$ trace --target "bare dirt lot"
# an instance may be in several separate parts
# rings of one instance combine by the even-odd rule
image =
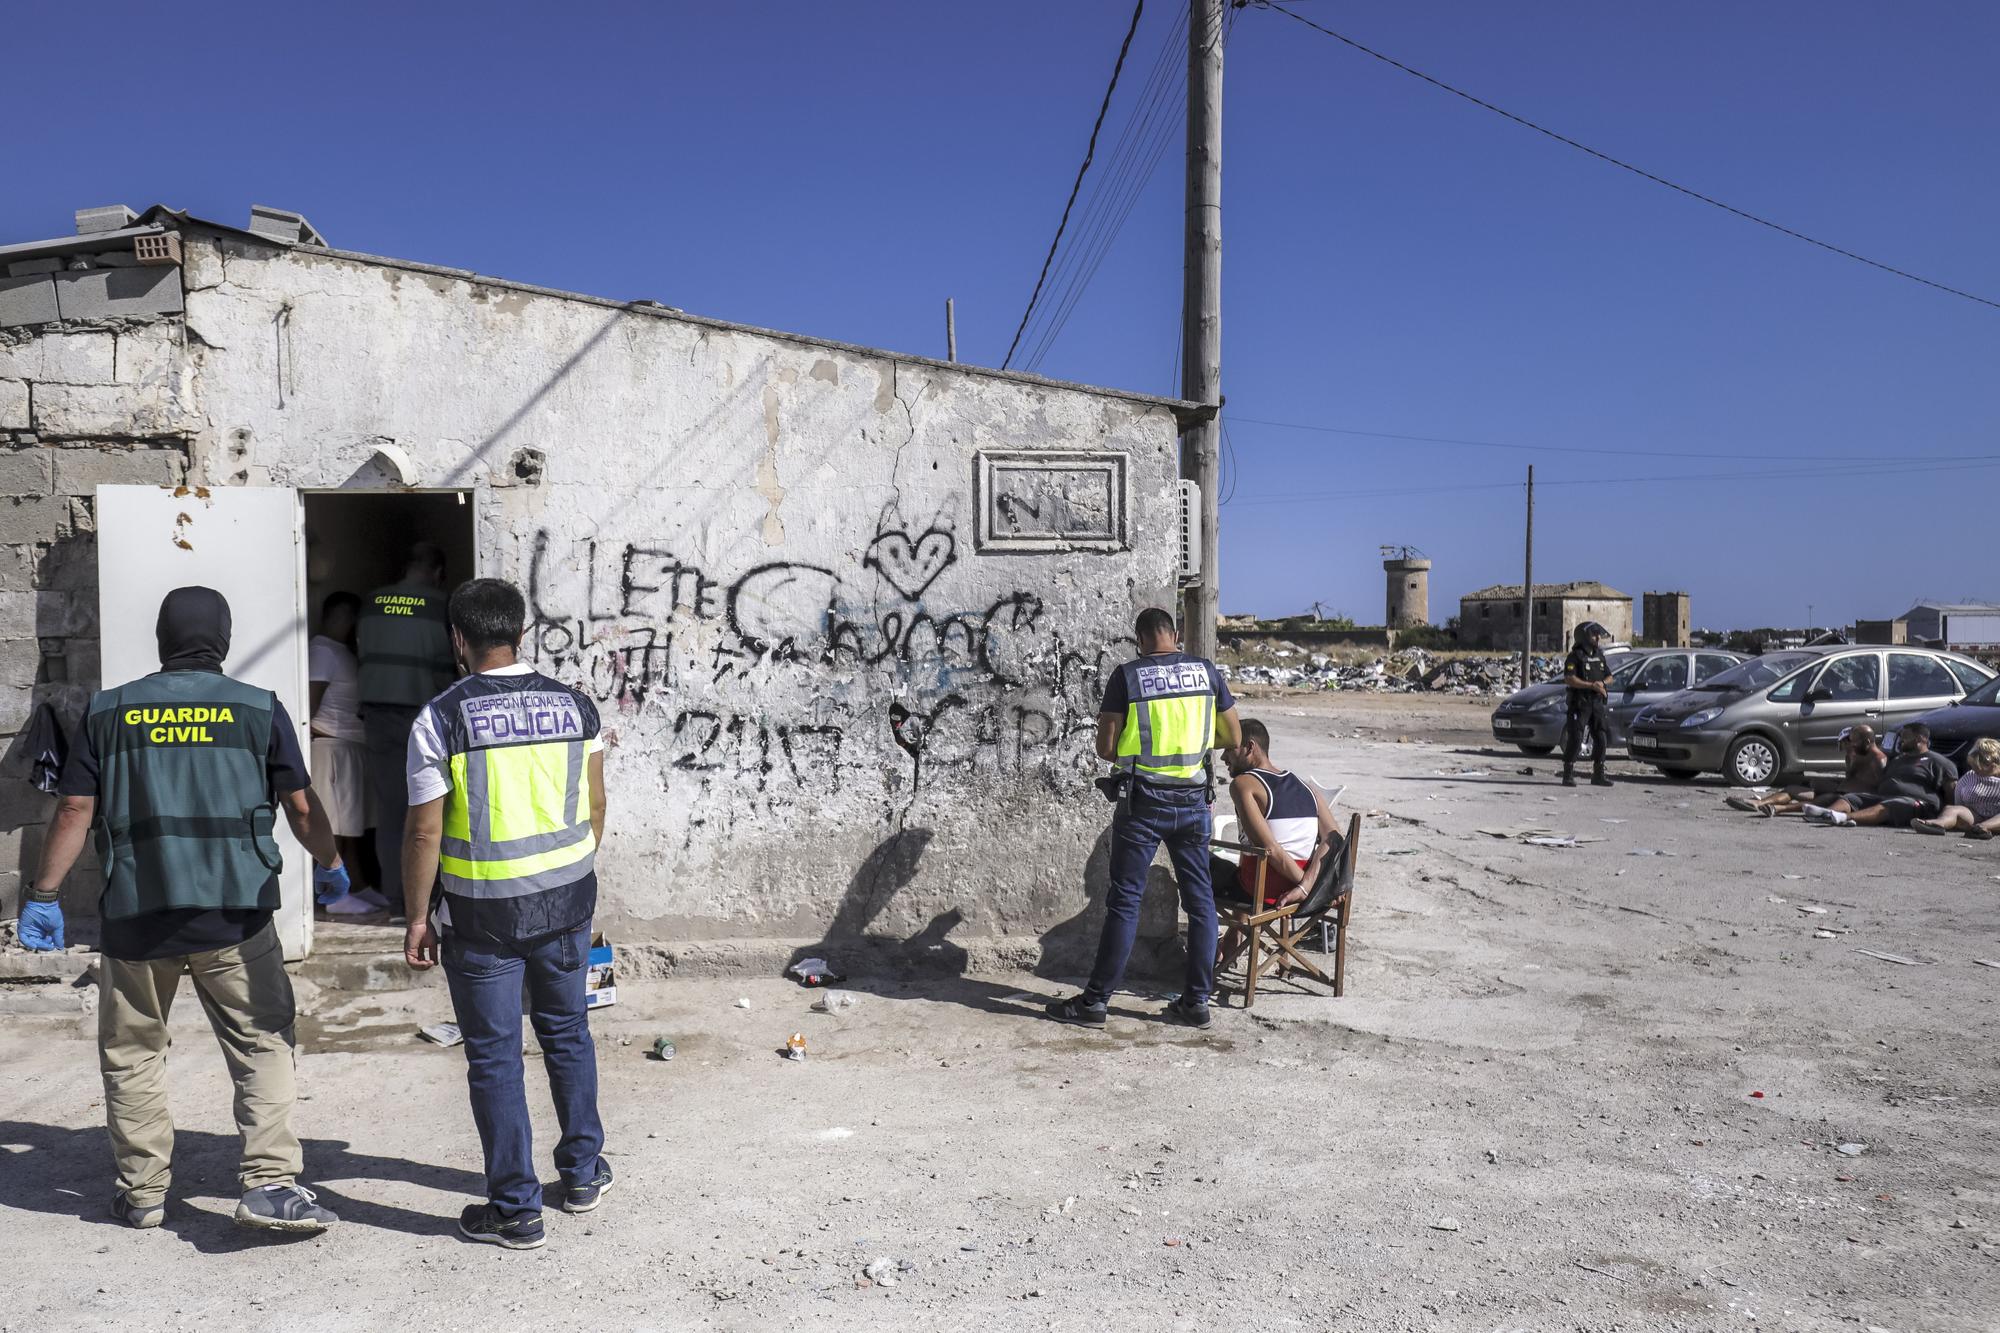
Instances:
[[[479,1185],[460,1055],[412,1041],[412,1027],[447,1015],[442,990],[309,997],[301,1060],[308,1180],[346,1220],[323,1238],[278,1244],[232,1228],[234,1143],[221,1060],[184,992],[172,1082],[181,1135],[167,1226],[135,1234],[103,1215],[110,1178],[92,1041],[76,1019],[17,1017],[0,1024],[0,1244],[9,1259],[2,1328],[385,1327],[1087,1329],[1162,1328],[1988,1330],[2000,1316],[2000,1090],[1995,1051],[2000,952],[2000,853],[1994,845],[1759,820],[1725,810],[1719,785],[1671,783],[1614,762],[1615,789],[1559,789],[1552,764],[1488,748],[1483,700],[1319,694],[1246,701],[1276,732],[1278,758],[1345,790],[1343,808],[1368,810],[1347,997],[1281,983],[1200,1034],[1156,1022],[1158,990],[1122,999],[1105,1033],[1065,1029],[1037,1017],[1052,981],[1018,975],[856,980],[861,1007],[838,1017],[808,1013],[814,994],[762,976],[633,983],[596,1020],[616,1191],[587,1219],[550,1213],[547,1249],[514,1255],[459,1243],[449,1226]],[[1549,849],[1477,831],[1538,827],[1595,840]],[[810,1039],[803,1065],[774,1053],[793,1030]],[[876,1258],[896,1260],[892,1286],[859,1277]],[[643,1058],[659,1033],[679,1043],[671,1064]]]

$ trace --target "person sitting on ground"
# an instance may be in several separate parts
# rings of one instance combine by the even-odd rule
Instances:
[[[1954,794],[1954,803],[1948,806],[1934,819],[1914,819],[1911,826],[1920,832],[1937,835],[1961,830],[1969,839],[1990,840],[2000,833],[2000,739],[1988,737],[1975,741],[1967,755],[1968,770],[1959,778]]]
[[[1305,900],[1328,859],[1336,860],[1344,853],[1344,838],[1337,832],[1333,814],[1318,792],[1292,772],[1277,769],[1270,757],[1270,732],[1260,720],[1244,719],[1239,745],[1224,750],[1224,759],[1232,778],[1230,790],[1244,844],[1272,850],[1265,861],[1264,907],[1277,907]],[[1233,867],[1216,857],[1211,864],[1211,883],[1245,903],[1255,902],[1258,857],[1246,856]]]
[[[1845,793],[1827,806],[1806,804],[1803,811],[1809,820],[1836,826],[1907,826],[1916,818],[1935,819],[1952,795],[1959,776],[1955,764],[1930,750],[1931,734],[1926,724],[1911,722],[1898,731],[1896,752],[1890,759],[1878,784],[1870,791]]]
[[[1845,762],[1845,772],[1840,779],[1825,779],[1807,786],[1780,788],[1762,796],[1732,795],[1724,802],[1732,808],[1769,817],[1781,814],[1802,813],[1807,803],[1828,805],[1843,792],[1873,790],[1882,779],[1888,757],[1879,744],[1872,726],[1865,723],[1842,729],[1840,743]]]

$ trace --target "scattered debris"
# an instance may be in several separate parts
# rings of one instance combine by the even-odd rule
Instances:
[[[803,987],[813,988],[836,984],[844,980],[844,976],[835,974],[827,959],[815,957],[800,960],[788,969],[789,974],[795,977]]]
[[[1836,1152],[1849,1157],[1861,1155],[1867,1151],[1867,1145],[1857,1142],[1847,1142],[1836,1145]]]
[[[1572,848],[1580,845],[1579,839],[1573,836],[1563,836],[1540,834],[1521,839],[1526,845],[1555,848]]]
[[[1979,965],[1990,968],[2000,969],[2000,961],[1978,958],[1972,960]]]
[[[1279,640],[1225,640],[1224,646],[1237,661],[1217,664],[1231,683],[1264,684],[1333,691],[1344,690],[1402,693],[1428,692],[1501,697],[1521,688],[1518,656],[1511,654],[1442,658],[1418,647],[1391,653],[1364,664],[1343,666],[1321,653],[1309,653]],[[1539,655],[1532,660],[1530,673],[1537,682],[1557,679],[1562,659]]]
[[[821,1141],[836,1141],[852,1137],[855,1131],[850,1128],[836,1126],[820,1131],[817,1136]]]
[[[739,997],[734,1003],[734,1007],[747,1010],[752,1007],[751,1000],[747,997]]]
[[[1748,1094],[1751,1099],[1765,1099],[1765,1093],[1760,1090],[1753,1090]]]
[[[852,992],[840,990],[827,990],[811,1006],[812,1011],[831,1014],[849,1011],[858,1006],[861,998]]]
[[[1072,1215],[1077,1201],[1077,1196],[1068,1196],[1057,1204],[1052,1204],[1043,1210],[1043,1217],[1049,1220]]]
[[[1458,1232],[1461,1228],[1460,1223],[1453,1217],[1446,1216],[1438,1218],[1429,1224],[1431,1229],[1448,1232]]]
[[[807,1057],[807,1043],[803,1034],[794,1032],[788,1039],[783,1049],[784,1058],[795,1061],[804,1061]]]
[[[1818,939],[1835,939],[1840,937],[1835,932],[1824,929],[1820,929],[1814,931],[1813,938]]]
[[[1919,966],[1924,965],[1918,960],[1894,954],[1862,948],[1857,948],[1857,952],[1884,961],[1900,965],[1911,966]]]
[[[863,1277],[877,1286],[887,1288],[896,1286],[900,1279],[894,1275],[903,1269],[897,1260],[885,1257],[873,1259],[863,1270]]]
[[[677,1052],[675,1044],[669,1037],[663,1035],[656,1038],[650,1049],[650,1058],[664,1062],[673,1060]]]
[[[1767,902],[1775,904],[1785,904],[1788,900],[1782,897],[1775,895],[1767,895]]]
[[[1654,857],[1673,857],[1678,854],[1670,851],[1648,848],[1634,848],[1627,853],[1631,856]]]
[[[1613,1271],[1603,1268],[1594,1266],[1581,1260],[1575,1261],[1577,1267],[1595,1274],[1611,1278],[1622,1283],[1629,1283],[1629,1279]]]
[[[462,1044],[463,1040],[462,1032],[457,1024],[446,1022],[420,1028],[417,1035],[421,1039],[445,1047],[452,1047]]]
[[[1808,877],[1802,874],[1788,874],[1781,875],[1783,879],[1789,881],[1802,881]]]
[[[1829,910],[1821,906],[1808,905],[1796,905],[1796,910],[1803,914],[1812,915],[1826,915]]]

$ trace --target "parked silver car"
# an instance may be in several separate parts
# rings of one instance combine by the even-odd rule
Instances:
[[[1842,772],[1839,738],[1842,729],[1865,721],[1884,734],[1927,711],[1948,706],[1995,676],[1993,669],[1956,653],[1908,647],[1840,647],[1776,652],[1754,659],[1642,711],[1632,723],[1628,750],[1633,759],[1654,764],[1670,777],[1685,779],[1716,771],[1737,786],[1775,784],[1793,776]]]
[[[1740,654],[1715,650],[1663,649],[1628,650],[1606,656],[1614,671],[1607,685],[1609,734],[1613,746],[1625,746],[1631,722],[1641,710],[1747,660]],[[1561,746],[1566,718],[1566,688],[1558,681],[1531,685],[1512,694],[1496,708],[1490,721],[1496,741],[1516,745],[1528,755],[1548,755]],[[1587,758],[1593,752],[1586,732],[1580,753]]]

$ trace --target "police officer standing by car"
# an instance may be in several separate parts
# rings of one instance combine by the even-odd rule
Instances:
[[[364,773],[372,804],[381,892],[395,911],[403,902],[401,859],[408,804],[405,782],[407,749],[413,723],[422,708],[457,677],[447,621],[446,560],[442,549],[431,542],[416,542],[409,550],[403,579],[375,591],[364,600],[357,626],[358,692],[365,740]]]
[[[1584,732],[1588,729],[1593,745],[1593,786],[1612,786],[1605,769],[1609,739],[1607,682],[1612,673],[1600,647],[1609,632],[1598,622],[1585,622],[1576,628],[1571,649],[1565,660],[1564,683],[1567,688],[1567,719],[1564,733],[1562,785],[1572,788],[1576,785],[1574,770]]]
[[[63,948],[63,922],[56,895],[93,829],[102,874],[99,1048],[108,1129],[118,1182],[111,1213],[133,1228],[156,1228],[164,1219],[174,1137],[166,1086],[170,1010],[183,972],[189,976],[228,1064],[242,1146],[237,1224],[277,1232],[318,1233],[338,1219],[295,1182],[302,1168],[301,1143],[288,1122],[295,1097],[294,996],[272,919],[280,901],[281,852],[272,835],[279,810],[322,868],[315,877],[322,892],[345,893],[347,881],[328,821],[312,793],[294,725],[275,695],[222,674],[232,635],[229,603],[214,589],[183,586],[164,597],[156,624],[161,670],[94,696],[60,781],[61,800],[21,915],[21,942],[31,949]]]

